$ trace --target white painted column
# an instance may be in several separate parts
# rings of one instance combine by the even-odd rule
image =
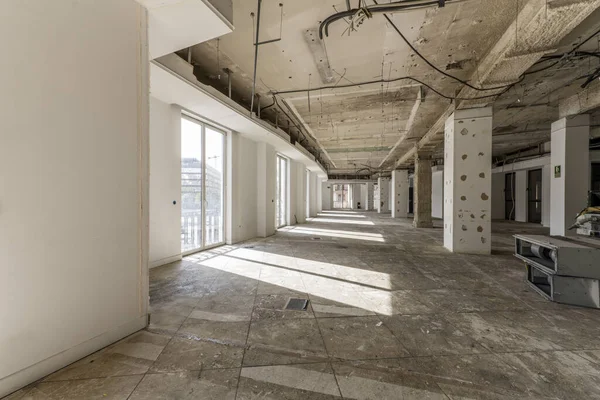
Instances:
[[[390,178],[383,178],[379,177],[378,180],[378,196],[379,200],[376,205],[378,213],[384,213],[389,211],[389,188]]]
[[[586,113],[573,117],[563,118],[553,123],[551,129],[551,175],[550,234],[561,236],[577,234],[575,230],[567,231],[573,223],[577,214],[587,205],[587,193],[589,189],[589,134],[590,117]]]
[[[365,210],[373,210],[374,208],[374,187],[373,183],[367,183],[365,189],[366,189],[366,193]]]
[[[257,187],[257,237],[263,237],[272,236],[275,232],[275,213],[276,179],[276,153],[273,147],[265,142],[257,143],[257,179],[256,183]]]
[[[317,184],[317,202],[316,206],[317,210],[316,209],[317,213],[319,213],[323,211],[323,203],[322,199],[323,193],[322,188],[323,190],[323,178],[321,178],[317,177],[316,186]]]
[[[551,184],[552,169],[551,165],[544,165],[542,171],[542,225],[545,227],[550,227],[550,214],[551,192],[550,186]]]
[[[408,214],[409,188],[408,170],[394,170],[392,172],[391,187],[393,203],[391,206],[391,212],[392,218],[407,218]]]
[[[476,109],[457,110],[446,120],[445,133],[444,206],[444,246],[453,252],[479,254],[491,254],[491,176],[492,128],[492,107]]]

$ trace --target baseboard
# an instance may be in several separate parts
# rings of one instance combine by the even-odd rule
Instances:
[[[149,267],[150,269],[164,265],[168,264],[173,262],[182,260],[182,256],[183,255],[179,254],[173,256],[149,262]]]
[[[147,316],[143,316],[133,320],[110,331],[104,333],[89,340],[48,358],[33,365],[1,379],[0,380],[0,398],[18,390],[29,384],[34,382],[68,365],[129,335],[146,327],[147,323]]]

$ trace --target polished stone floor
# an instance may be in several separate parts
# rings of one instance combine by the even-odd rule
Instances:
[[[202,399],[237,400],[406,399],[600,399],[600,311],[554,304],[541,298],[524,284],[524,266],[512,256],[513,233],[545,233],[545,229],[521,223],[494,223],[493,256],[472,256],[451,254],[442,247],[442,228],[413,230],[409,220],[396,220],[370,212],[326,211],[307,224],[281,229],[275,236],[200,253],[151,271],[151,326],[56,373],[8,398],[12,399]],[[311,300],[306,311],[284,310],[290,297]]]

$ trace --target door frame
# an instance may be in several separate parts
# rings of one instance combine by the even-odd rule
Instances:
[[[543,199],[542,195],[543,191],[543,168],[535,168],[527,170],[527,205],[526,209],[527,217],[527,223],[534,223],[541,224],[543,219],[543,213],[542,209],[543,205]],[[540,196],[540,200],[531,200],[530,196],[531,192],[531,176],[532,172],[539,173],[539,182],[541,190]],[[540,203],[540,217],[539,221],[531,221],[531,217],[530,206],[531,203]]]
[[[226,206],[227,186],[226,182],[227,174],[227,153],[226,149],[227,143],[226,139],[227,135],[226,131],[215,125],[208,122],[202,118],[193,114],[188,111],[182,110],[181,115],[181,119],[186,119],[193,123],[198,124],[201,128],[201,147],[202,167],[201,171],[202,175],[202,193],[201,232],[202,230],[201,246],[197,248],[181,252],[182,257],[224,245],[226,242]],[[206,129],[207,125],[212,130],[222,134],[222,190],[221,208],[222,212],[221,223],[222,239],[220,242],[206,245],[206,189]],[[181,198],[184,192],[180,189],[180,204],[184,204]]]

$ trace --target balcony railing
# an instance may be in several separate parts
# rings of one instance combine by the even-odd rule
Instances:
[[[203,248],[202,237],[203,234],[201,221],[202,219],[202,211],[187,211],[183,210],[181,220],[181,234],[182,252]],[[223,241],[222,222],[222,216],[210,213],[214,215],[206,215],[205,228],[206,237],[205,238],[205,246],[209,246]]]

